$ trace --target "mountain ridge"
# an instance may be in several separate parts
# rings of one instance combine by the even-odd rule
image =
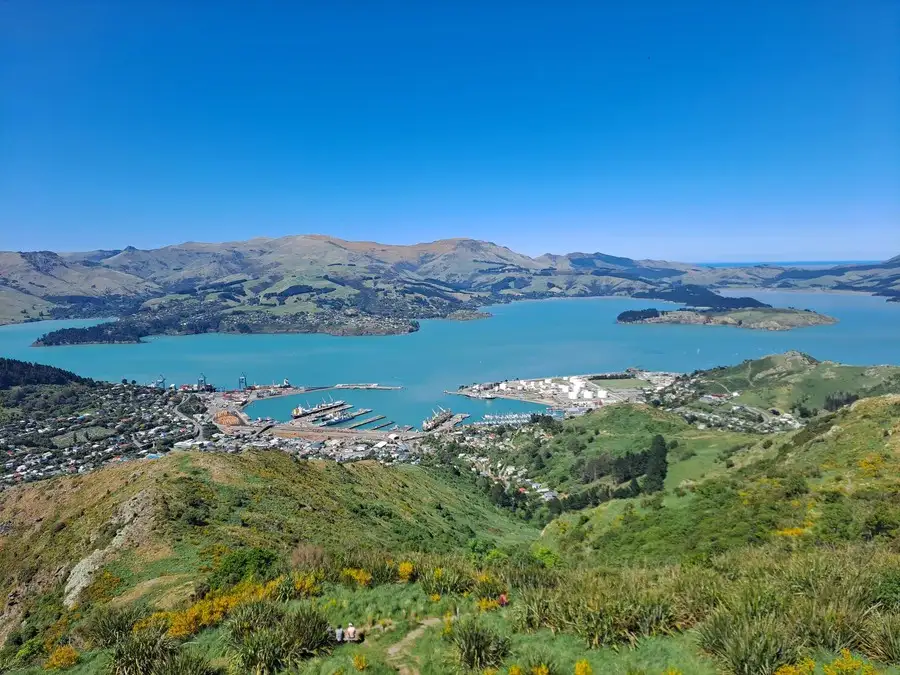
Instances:
[[[900,255],[884,263],[810,270],[787,267],[712,268],[697,264],[625,257],[598,252],[545,253],[534,258],[497,243],[467,238],[450,238],[408,245],[346,240],[323,234],[300,234],[274,238],[260,237],[244,241],[216,242],[186,242],[153,249],[124,248],[77,252],[0,252],[0,323],[46,318],[127,315],[145,300],[187,293],[208,302],[222,299],[203,290],[218,286],[230,288],[225,309],[259,307],[266,311],[268,300],[279,295],[279,304],[303,313],[326,307],[338,310],[353,308],[375,315],[394,312],[410,318],[428,318],[485,304],[528,298],[652,294],[691,284],[711,289],[722,287],[855,290],[890,296],[900,295]]]

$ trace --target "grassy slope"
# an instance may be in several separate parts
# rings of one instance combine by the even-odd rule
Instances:
[[[130,600],[142,596],[168,604],[184,599],[176,591],[202,568],[204,548],[211,543],[264,543],[278,548],[306,538],[330,544],[360,541],[398,549],[428,532],[444,533],[428,541],[437,550],[459,547],[469,525],[480,534],[488,527],[497,539],[528,539],[533,532],[511,521],[471,494],[437,482],[425,471],[412,467],[389,469],[373,465],[295,464],[282,454],[262,453],[239,456],[179,454],[156,464],[131,464],[80,479],[104,478],[72,493],[60,480],[53,494],[64,504],[84,503],[89,494],[100,501],[120,498],[147,482],[147,473],[133,478],[134,469],[153,467],[157,499],[175,508],[186,494],[214,497],[209,526],[186,528],[172,513],[157,536],[159,543],[123,557],[110,569],[125,580],[118,592]],[[888,524],[900,517],[900,396],[862,401],[793,435],[779,437],[768,451],[758,448],[735,455],[736,469],[715,466],[716,475],[695,492],[669,496],[659,505],[640,500],[620,500],[586,513],[567,516],[548,527],[546,538],[572,553],[582,549],[601,564],[640,560],[662,562],[769,539],[785,546],[778,556],[790,555],[791,544],[865,539],[862,529],[872,524],[875,514]],[[473,598],[449,597],[432,602],[419,585],[388,585],[358,592],[328,584],[321,600],[331,622],[387,623],[386,633],[373,632],[363,645],[343,648],[330,657],[307,662],[301,673],[352,672],[352,655],[365,653],[373,673],[392,673],[386,649],[403,638],[423,616],[438,617],[460,604],[463,614],[474,612]],[[513,653],[507,663],[523,662],[533,653],[551,654],[564,672],[572,672],[576,661],[587,658],[596,673],[662,672],[671,666],[685,673],[720,673],[719,665],[698,650],[696,632],[642,639],[635,649],[586,649],[582,640],[572,635],[541,630],[528,634],[516,632],[508,609],[486,618],[512,637]],[[627,450],[627,437],[652,432],[693,435],[669,416],[651,408],[625,409],[575,421],[574,426],[608,433],[613,424],[624,436],[604,435],[606,446]],[[401,661],[417,662],[422,675],[447,673],[453,652],[436,625],[412,642]],[[221,664],[225,662],[220,628],[197,635],[195,647]],[[104,671],[105,658],[91,653],[73,675],[96,675]],[[772,550],[746,556],[758,566],[775,559]],[[152,584],[160,575],[185,575],[164,588]],[[776,528],[796,528],[802,532],[785,538],[772,534]],[[731,570],[744,554],[737,551],[735,560],[713,563]],[[702,435],[684,443],[711,444]],[[806,487],[796,487],[794,477],[803,477]],[[685,474],[699,479],[699,471],[685,469]],[[21,491],[45,498],[32,487]],[[678,466],[676,462],[668,480],[672,484]],[[103,498],[101,485],[112,492]]]
[[[776,407],[786,410],[798,403],[803,403],[810,408],[821,408],[827,395],[839,392],[857,393],[861,396],[894,392],[900,392],[900,367],[888,366],[852,366],[818,361],[798,352],[787,352],[741,363],[735,366],[705,371],[700,374],[702,391],[715,394],[742,392],[736,401],[745,404],[766,407]]]
[[[262,546],[285,552],[302,540],[336,548],[350,544],[357,548],[447,551],[463,548],[476,531],[480,536],[504,541],[533,539],[537,532],[508,517],[463,485],[435,479],[428,471],[413,466],[387,467],[372,463],[297,462],[281,452],[236,455],[175,453],[163,459],[131,462],[80,477],[58,479],[19,487],[0,493],[0,522],[11,521],[12,531],[0,539],[0,591],[5,595],[16,587],[47,590],[66,577],[66,570],[85,555],[106,545],[116,530],[106,525],[120,505],[139,493],[147,494],[155,522],[136,547],[122,549],[108,566],[122,581],[115,593],[131,592],[131,599],[145,594],[174,601],[172,594],[184,596],[213,544]],[[199,528],[186,524],[188,507],[204,512],[208,524]]]
[[[587,550],[604,560],[673,562],[687,557],[705,556],[749,544],[793,538],[825,543],[847,539],[870,539],[896,532],[900,518],[900,396],[887,396],[865,400],[821,419],[791,436],[783,437],[767,451],[757,447],[733,456],[738,466],[689,490],[667,495],[661,502],[646,499],[620,500],[596,508],[586,517],[572,515],[550,524],[545,533],[566,548]],[[667,487],[676,479],[670,474]]]
[[[551,445],[552,456],[547,462],[547,470],[541,474],[550,485],[572,487],[572,470],[579,457],[586,459],[603,454],[618,456],[647,449],[654,435],[660,434],[670,442],[677,439],[678,447],[669,454],[670,471],[666,486],[674,488],[683,480],[701,478],[716,471],[715,458],[737,446],[751,445],[759,439],[755,436],[716,430],[701,431],[685,422],[681,417],[644,405],[616,405],[607,407],[588,415],[565,421],[564,433],[557,435]],[[569,450],[573,437],[586,447],[576,455]]]

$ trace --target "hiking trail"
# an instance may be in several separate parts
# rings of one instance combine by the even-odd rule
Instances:
[[[399,641],[387,649],[387,661],[392,667],[396,668],[400,675],[419,675],[419,671],[415,666],[411,666],[400,662],[409,656],[409,650],[418,639],[422,637],[427,629],[442,623],[442,619],[438,617],[433,617],[423,620],[418,627],[411,631]]]

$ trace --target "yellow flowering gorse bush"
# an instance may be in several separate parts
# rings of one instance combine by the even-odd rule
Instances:
[[[399,580],[403,582],[408,583],[414,580],[415,571],[415,567],[413,563],[408,561],[403,561],[398,566],[397,571]]]
[[[588,661],[586,660],[580,660],[575,664],[574,671],[574,675],[593,675],[593,671]]]
[[[360,588],[364,588],[369,586],[372,580],[372,574],[366,570],[358,568],[344,568],[341,573],[341,579],[347,583],[353,583]]]
[[[56,648],[50,655],[44,665],[45,670],[62,670],[67,669],[73,666],[78,662],[79,656],[78,652],[70,645],[64,645]]]

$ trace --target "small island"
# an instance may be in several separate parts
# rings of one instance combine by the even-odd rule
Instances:
[[[491,313],[487,312],[469,309],[461,309],[449,313],[446,318],[451,320],[462,321],[469,321],[485,319],[493,316]]]
[[[732,326],[749,329],[779,331],[812,326],[836,324],[838,319],[809,310],[786,308],[761,307],[729,310],[696,310],[680,309],[672,311],[665,311],[652,308],[648,309],[622,312],[617,318],[617,323],[624,324],[675,324]]]

